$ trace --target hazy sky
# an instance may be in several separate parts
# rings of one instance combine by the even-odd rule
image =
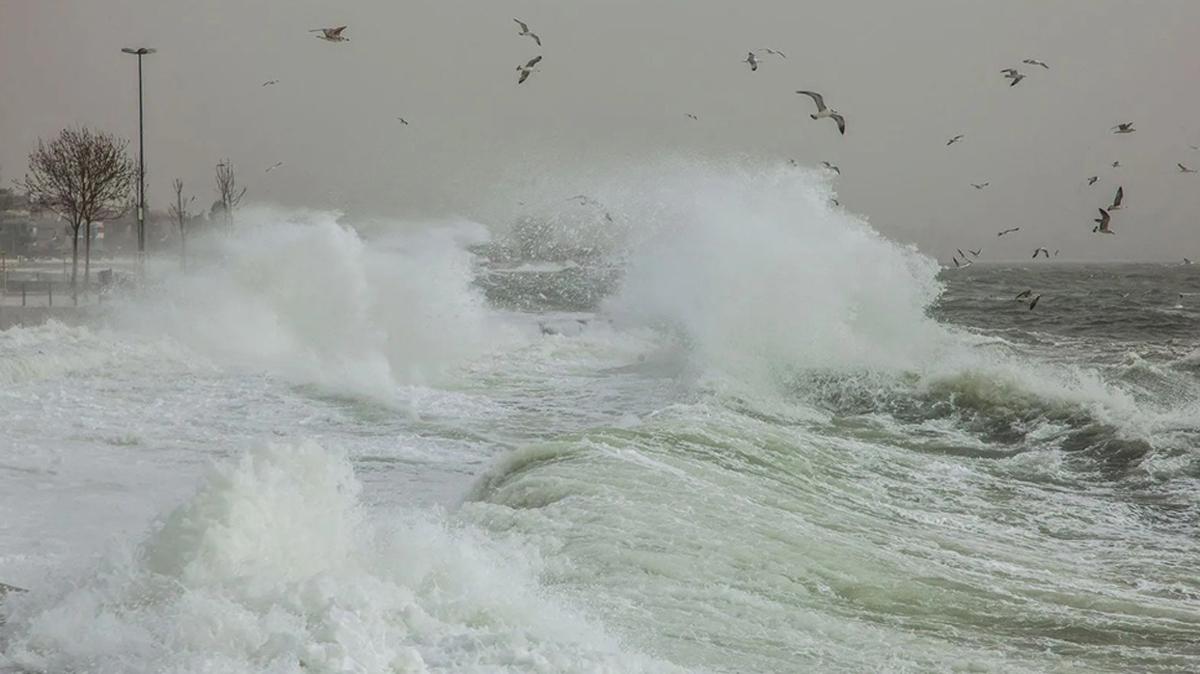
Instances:
[[[33,144],[67,125],[85,124],[137,139],[135,59],[119,48],[144,45],[160,50],[145,61],[149,198],[152,208],[165,202],[171,179],[180,175],[202,204],[212,202],[212,165],[226,155],[236,162],[251,199],[298,206],[341,208],[359,216],[484,215],[481,204],[517,183],[512,176],[535,165],[551,171],[615,156],[632,162],[662,154],[746,155],[767,160],[831,161],[843,168],[837,187],[843,206],[866,215],[878,230],[946,259],[954,247],[983,246],[990,258],[1028,258],[1034,246],[1044,245],[1076,260],[1200,258],[1200,175],[1179,175],[1176,161],[1200,169],[1200,85],[1200,0],[824,0],[575,0],[532,1],[394,0],[0,0],[0,180],[19,176]],[[821,91],[848,117],[848,135],[839,138],[831,121],[810,122],[811,103],[793,92],[803,87]],[[1114,219],[1115,237],[1092,236],[1089,223],[1119,184],[1126,186],[1126,209]],[[749,49],[770,46],[789,54],[750,73],[741,61]],[[351,43],[333,44],[314,39],[309,28],[345,24]],[[514,66],[539,53],[546,59],[528,83],[516,87]],[[543,36],[544,49],[516,35],[515,15]],[[1029,76],[1011,89],[998,71],[1012,65]],[[1133,120],[1138,132],[1117,137],[1109,127]],[[1020,225],[1022,237],[995,238],[996,229]],[[1020,64],[1027,57],[1046,60],[1051,70]],[[960,132],[967,138],[948,149],[944,141]],[[262,170],[279,160],[286,164],[268,175]],[[968,183],[991,182],[982,193]]]

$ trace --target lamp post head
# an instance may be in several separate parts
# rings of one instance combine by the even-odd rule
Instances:
[[[152,54],[156,52],[156,49],[143,47],[135,49],[131,48],[122,48],[122,52],[130,54],[143,55]]]

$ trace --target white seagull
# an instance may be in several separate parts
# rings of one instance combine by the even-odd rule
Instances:
[[[1181,173],[1196,173],[1197,171],[1196,169],[1192,169],[1187,167],[1181,163],[1177,163]]]
[[[768,48],[764,48],[759,50],[757,50],[767,55],[771,55],[778,56],[782,58],[787,58],[785,54],[781,51]]]
[[[1093,176],[1089,178],[1087,182],[1089,186],[1090,186],[1094,185],[1097,181],[1098,180],[1098,176]]]
[[[964,134],[958,134],[947,141],[946,145],[949,146],[954,144],[964,138]]]
[[[752,72],[758,70],[758,60],[754,52],[748,52],[747,58],[742,62],[748,63]]]
[[[1111,211],[1120,209],[1123,199],[1123,186],[1119,186],[1115,194],[1114,199],[1111,205],[1107,210]]]
[[[1028,59],[1024,59],[1022,62],[1026,64],[1040,66],[1048,70],[1049,66],[1044,62],[1034,59],[1030,58]]]
[[[409,123],[405,118],[401,117],[397,117],[396,119],[403,125],[407,126]]]
[[[317,38],[332,42],[345,42],[350,40],[342,35],[347,26],[340,26],[342,27],[313,29],[308,32],[321,33]]]
[[[1116,134],[1125,134],[1132,133],[1136,131],[1133,127],[1133,122],[1126,122],[1124,123],[1120,123],[1116,126],[1112,127],[1113,132]]]
[[[979,184],[971,183],[972,187],[978,190],[984,189],[990,185],[990,182],[985,182]]]
[[[538,55],[526,63],[527,64],[517,66],[516,70],[520,73],[518,81],[518,84],[523,83],[530,75],[534,70],[535,66],[542,60],[542,56]]]
[[[260,86],[265,87],[273,85],[278,84],[279,80],[275,79],[274,79],[266,81]]]
[[[821,163],[825,168],[834,172],[840,175],[840,169],[838,166],[834,165],[827,161],[822,161]]]
[[[281,162],[277,162],[271,166],[266,168],[264,171],[268,173],[277,168],[282,166],[283,164],[282,160]]]
[[[527,24],[515,18],[513,20],[518,24],[521,30],[518,36],[528,36],[535,40],[537,45],[541,46],[542,44],[538,35],[530,31]]]
[[[837,124],[840,134],[845,135],[845,121],[843,116],[835,109],[826,107],[822,94],[805,90],[799,90],[795,93],[809,96],[815,103],[817,107],[817,113],[810,115],[811,119],[816,120],[824,118],[832,118]]]
[[[1098,209],[1101,217],[1094,220],[1098,225],[1093,228],[1093,233],[1100,233],[1111,234],[1115,233],[1109,229],[1110,217],[1109,212],[1104,209]]]
[[[1050,258],[1050,254],[1047,249],[1043,247],[1039,247],[1034,250],[1032,258],[1035,259],[1038,257],[1039,253],[1044,254],[1046,258]]]

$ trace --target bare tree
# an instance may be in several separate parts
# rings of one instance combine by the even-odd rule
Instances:
[[[17,185],[24,188],[32,202],[61,216],[67,221],[72,239],[72,292],[76,287],[80,228],[85,230],[85,285],[90,281],[91,222],[119,218],[131,205],[129,194],[137,179],[136,163],[126,154],[127,141],[103,132],[93,132],[84,127],[76,129],[65,129],[48,144],[39,139],[37,149],[29,155],[29,171]]]
[[[228,231],[232,233],[233,221],[233,211],[240,203],[246,192],[246,188],[242,187],[240,191],[238,190],[234,168],[232,163],[229,159],[225,159],[216,165],[216,183],[220,206],[223,213]]]
[[[195,199],[194,194],[185,201],[183,197],[183,181],[177,177],[173,182],[173,187],[176,197],[176,202],[169,207],[170,217],[174,220],[178,227],[181,244],[181,267],[186,270],[186,263],[187,221],[192,217],[187,208]]]

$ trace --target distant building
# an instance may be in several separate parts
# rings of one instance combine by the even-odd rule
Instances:
[[[60,256],[64,249],[69,251],[70,237],[63,235],[64,223],[51,213],[33,208],[24,195],[15,194],[12,190],[0,188],[0,251],[8,256],[53,257]]]

